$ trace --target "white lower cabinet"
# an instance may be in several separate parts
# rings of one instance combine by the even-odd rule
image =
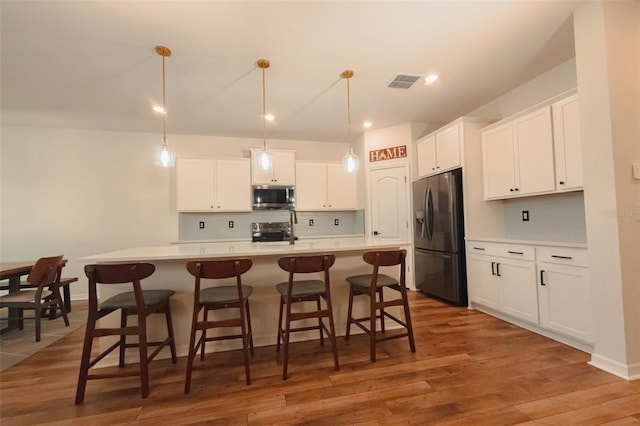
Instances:
[[[505,313],[519,319],[538,324],[538,310],[534,255],[534,249],[526,246],[488,243],[477,243],[473,242],[468,245],[468,287],[470,303],[476,303]]]
[[[538,252],[538,283],[540,307],[540,321],[542,326],[549,329],[586,342],[592,341],[592,321],[591,300],[589,278],[586,260],[587,254],[585,249],[567,248],[539,247]]]
[[[469,301],[470,306],[482,310],[487,307],[487,312],[508,320],[513,319],[520,324],[530,324],[531,329],[567,343],[575,342],[592,343],[592,333],[591,297],[587,263],[587,250],[583,248],[476,241],[468,240],[467,245],[467,274]]]

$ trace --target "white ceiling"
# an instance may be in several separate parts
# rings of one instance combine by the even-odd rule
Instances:
[[[266,57],[272,64],[266,71],[266,110],[276,115],[276,121],[267,125],[267,138],[345,142],[347,138],[346,81],[340,78],[341,71],[352,68],[351,97],[352,134],[361,133],[363,120],[371,120],[377,128],[404,122],[446,123],[481,106],[513,88],[574,56],[571,13],[581,2],[560,0],[506,1],[11,1],[1,0],[1,112],[3,125],[27,125],[162,133],[161,117],[150,108],[162,98],[162,61],[153,48],[160,43],[174,52],[166,61],[167,133],[262,137],[262,74],[255,61]],[[385,87],[398,72],[423,76],[433,72],[440,74],[440,80],[430,87],[419,82],[406,91]]]

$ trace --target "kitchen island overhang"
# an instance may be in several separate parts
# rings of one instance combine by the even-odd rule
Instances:
[[[277,266],[277,258],[289,255],[307,255],[329,253],[336,255],[336,262],[330,271],[333,310],[337,336],[345,335],[348,295],[347,276],[370,273],[372,268],[361,259],[365,251],[405,248],[409,251],[410,243],[401,240],[361,237],[341,238],[319,238],[298,240],[293,246],[286,242],[254,243],[247,241],[234,241],[176,244],[161,246],[130,248],[88,256],[79,260],[87,264],[105,263],[149,262],[156,266],[155,273],[142,282],[143,289],[170,289],[176,292],[172,299],[173,324],[178,355],[185,356],[188,352],[188,343],[192,312],[194,279],[186,270],[186,262],[190,260],[210,260],[240,257],[250,258],[254,265],[243,277],[243,284],[253,285],[254,291],[250,299],[250,306],[255,346],[270,346],[276,344],[279,298],[274,284],[288,280],[288,274]],[[149,337],[160,337],[167,331],[162,318],[149,318]],[[235,341],[221,341],[207,346],[208,352],[238,349],[241,345]],[[101,300],[130,289],[125,286],[102,286],[100,296]],[[354,313],[363,316],[368,312],[367,301],[363,299],[354,305]],[[317,339],[317,333],[308,332],[292,336],[294,341]],[[103,359],[102,366],[113,365],[118,362],[115,357]],[[114,342],[113,338],[101,338],[100,347],[107,346]],[[119,320],[118,314],[102,319],[116,325]],[[135,362],[135,351],[129,351],[128,358]],[[166,358],[170,353],[162,351],[157,358]],[[390,270],[385,273],[398,277],[397,270]],[[229,284],[236,283],[232,279]]]

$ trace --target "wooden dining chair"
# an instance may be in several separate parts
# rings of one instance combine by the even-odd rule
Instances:
[[[289,273],[288,281],[277,284],[275,289],[280,295],[280,300],[278,330],[276,351],[280,351],[281,340],[284,348],[283,363],[283,380],[287,380],[288,374],[289,348],[291,333],[314,330],[319,330],[320,344],[324,345],[323,331],[327,333],[332,346],[335,370],[339,372],[339,364],[333,315],[331,299],[329,270],[335,262],[335,255],[328,255],[300,256],[290,256],[279,258],[278,263],[281,268]],[[293,312],[292,305],[300,302],[315,302],[316,309]],[[296,280],[295,276],[301,274],[319,273],[324,272],[324,279]],[[317,318],[319,324],[291,328],[291,322],[304,320]],[[322,318],[327,318],[329,323],[328,328]],[[321,299],[324,299],[326,307],[322,308]]]
[[[24,328],[24,310],[33,310],[35,323],[35,339],[38,343],[41,339],[41,322],[42,314],[47,310],[60,309],[66,327],[70,325],[62,298],[60,294],[59,287],[56,283],[60,278],[63,261],[63,256],[44,257],[37,260],[27,278],[26,282],[29,286],[21,286],[20,290],[0,297],[0,308],[7,308],[18,311],[18,318],[7,317],[2,319],[17,319],[20,331]]]
[[[76,395],[75,404],[81,404],[84,399],[87,380],[132,376],[128,371],[120,374],[106,373],[89,374],[90,369],[112,351],[119,347],[119,368],[125,367],[125,348],[138,348],[140,368],[138,372],[133,374],[140,376],[142,398],[149,396],[149,375],[148,366],[150,362],[166,345],[170,347],[172,363],[177,363],[176,350],[171,316],[170,299],[175,292],[171,290],[142,290],[141,281],[154,273],[155,265],[148,263],[128,263],[124,264],[99,264],[86,265],[84,269],[88,279],[89,302],[87,323]],[[147,317],[152,314],[165,314],[168,337],[161,341],[147,341]],[[130,283],[134,290],[120,293],[98,304],[98,285],[113,285]],[[120,336],[116,342],[92,358],[92,345],[95,337]],[[116,311],[120,311],[120,327],[99,327],[98,320]],[[134,314],[137,318],[137,325],[127,325],[127,317]],[[131,335],[137,336],[138,342],[127,344],[126,337]],[[150,346],[156,348],[151,354],[147,353]]]
[[[184,394],[188,394],[190,390],[194,359],[199,349],[201,354],[200,359],[204,362],[206,342],[236,339],[242,340],[246,384],[251,385],[249,351],[252,356],[254,352],[249,305],[249,298],[253,291],[251,286],[242,284],[242,275],[252,267],[252,261],[248,259],[226,259],[228,260],[192,261],[187,263],[186,268],[195,278],[194,300],[189,351],[186,374]],[[209,311],[233,309],[238,311],[236,316],[215,320],[208,318]],[[207,329],[228,328],[240,328],[240,333],[230,334],[219,334],[215,336],[207,336]],[[203,281],[223,280],[235,277],[235,285],[218,285],[202,288]],[[202,332],[196,341],[198,331]],[[202,310],[202,319],[198,319]]]
[[[363,260],[374,267],[372,273],[346,277],[350,289],[345,340],[349,340],[351,324],[354,324],[368,334],[370,339],[370,362],[376,362],[376,344],[383,341],[408,337],[411,352],[415,352],[415,344],[408,301],[405,277],[406,263],[406,250],[401,250],[373,251],[363,253]],[[369,296],[369,316],[353,318],[353,303],[354,297],[360,295]],[[385,318],[389,318],[404,328],[404,332],[387,334],[385,328]],[[380,273],[380,267],[394,267],[399,267],[399,280],[384,274]],[[404,313],[404,321],[384,309],[393,306],[402,306]],[[398,291],[401,297],[391,300],[384,300],[384,288]],[[377,335],[376,323],[379,318],[381,335]]]

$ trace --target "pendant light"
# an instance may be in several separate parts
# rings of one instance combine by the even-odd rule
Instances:
[[[265,170],[271,170],[273,166],[273,161],[272,154],[267,150],[266,135],[266,126],[267,116],[266,112],[265,79],[265,69],[269,68],[270,64],[269,60],[263,59],[259,59],[257,62],[257,66],[262,69],[262,102],[263,112],[262,116],[263,120],[263,149],[258,158],[258,162],[260,169]]]
[[[155,151],[155,164],[164,167],[175,167],[175,153],[168,145],[166,133],[166,118],[167,114],[165,92],[165,58],[171,56],[171,50],[164,46],[159,45],[155,47],[155,52],[162,57],[162,107],[155,107],[154,110],[162,113],[163,127],[163,134],[162,145]]]
[[[354,74],[353,70],[346,70],[341,73],[342,78],[346,79],[347,83],[347,110],[348,132],[348,137],[349,151],[343,158],[343,165],[345,169],[348,173],[353,173],[357,171],[359,164],[359,160],[358,156],[354,153],[351,144],[351,126],[350,103],[350,87],[349,83]]]

